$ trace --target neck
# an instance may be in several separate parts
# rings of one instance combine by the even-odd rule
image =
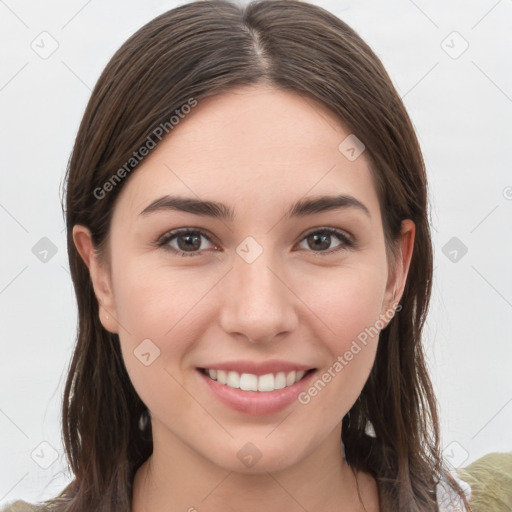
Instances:
[[[191,512],[223,512],[238,511],[303,512],[307,510],[321,510],[325,512],[335,512],[378,511],[377,489],[374,480],[366,474],[356,474],[344,459],[341,441],[341,426],[333,431],[329,436],[314,452],[286,469],[271,472],[263,470],[257,473],[241,473],[223,469],[182,443],[159,424],[153,430],[153,453],[138,470],[134,478],[131,512],[149,512],[153,510],[179,510]]]

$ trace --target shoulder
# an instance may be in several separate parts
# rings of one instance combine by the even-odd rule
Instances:
[[[38,506],[29,503],[22,500],[18,500],[7,504],[0,507],[0,512],[36,512],[40,510]]]
[[[508,453],[490,453],[478,459],[466,467],[457,470],[458,475],[471,487],[471,505],[475,512],[503,512],[512,510],[512,452]]]

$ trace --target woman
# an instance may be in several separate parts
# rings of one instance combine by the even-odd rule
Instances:
[[[261,1],[245,7],[219,0],[194,2],[166,12],[140,29],[114,55],[97,83],[82,120],[68,168],[66,198],[69,260],[79,311],[78,337],[63,399],[63,436],[74,479],[58,498],[44,503],[45,510],[71,511],[218,510],[349,510],[417,512],[438,510],[437,484],[447,483],[456,506],[470,509],[465,493],[446,468],[441,457],[436,403],[424,359],[421,335],[431,293],[432,251],[428,220],[425,166],[410,119],[380,60],[350,27],[322,8],[294,0]]]

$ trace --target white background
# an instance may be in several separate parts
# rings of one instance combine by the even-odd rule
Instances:
[[[367,41],[384,63],[413,120],[425,156],[430,183],[435,259],[435,286],[425,341],[434,384],[440,404],[444,454],[455,466],[466,465],[487,452],[512,450],[512,380],[511,373],[512,287],[512,200],[511,147],[512,79],[510,52],[512,45],[512,4],[511,0],[461,1],[396,0],[385,2],[328,0],[313,2],[332,11],[351,26]],[[68,482],[60,435],[60,406],[65,376],[75,339],[76,307],[68,268],[63,217],[60,202],[60,188],[76,132],[93,85],[115,50],[139,27],[178,2],[150,1],[0,1],[0,129],[0,220],[1,226],[0,279],[1,337],[0,440],[0,505],[18,498],[33,501],[53,496]],[[42,237],[50,238],[58,252],[44,264],[31,251]],[[453,236],[467,247],[467,253],[453,262],[441,250]],[[46,49],[52,47],[47,31],[59,46],[47,60],[42,58],[31,48],[46,36]],[[34,461],[50,460],[55,448],[59,458],[45,470]]]

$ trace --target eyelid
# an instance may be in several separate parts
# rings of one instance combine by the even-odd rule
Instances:
[[[324,251],[317,251],[309,250],[305,251],[316,257],[328,256],[343,250],[355,249],[357,246],[356,241],[352,235],[342,229],[328,226],[319,227],[313,228],[301,236],[298,243],[302,242],[305,239],[312,234],[317,233],[327,233],[331,236],[337,237],[341,244],[331,249]]]
[[[205,238],[215,246],[221,245],[215,242],[215,237],[205,230],[201,228],[189,227],[184,228],[179,228],[168,231],[159,237],[155,243],[157,246],[169,251],[176,255],[183,256],[194,256],[202,254],[204,250],[192,251],[188,252],[179,250],[169,246],[168,243],[176,236],[196,233]],[[327,233],[336,237],[340,240],[341,244],[335,248],[324,251],[317,251],[309,250],[305,251],[317,256],[329,255],[341,250],[355,249],[356,242],[353,236],[344,230],[328,226],[320,226],[312,228],[301,235],[297,243],[299,243],[312,234],[317,233]]]
[[[305,238],[311,234],[318,232],[325,232],[344,238],[348,241],[355,244],[355,241],[353,236],[345,230],[328,226],[319,227],[313,228],[305,233],[306,234],[301,235],[300,242]]]
[[[215,242],[215,237],[202,228],[188,227],[186,228],[179,228],[172,230],[166,232],[157,239],[155,243],[158,247],[162,247],[165,249],[170,240],[175,237],[180,235],[184,235],[193,233],[197,233],[201,236],[205,238],[211,243],[215,246],[220,245]],[[192,251],[189,253],[184,252],[186,251],[181,251],[172,247],[169,247],[169,251],[177,253],[185,253],[188,255],[200,254],[201,251]]]

